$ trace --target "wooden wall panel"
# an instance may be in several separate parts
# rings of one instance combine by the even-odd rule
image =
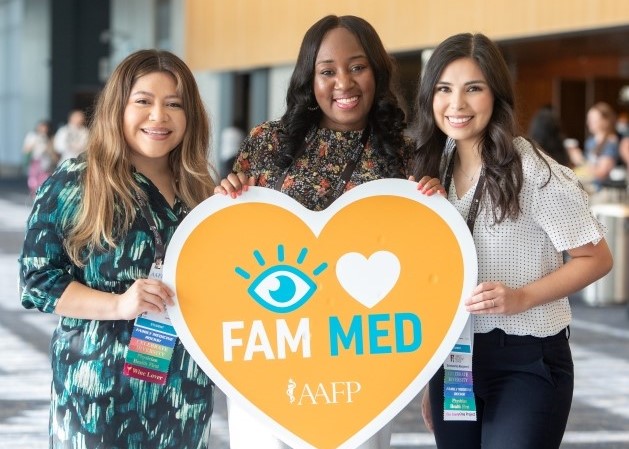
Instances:
[[[429,0],[347,0],[343,1],[319,0],[311,2],[296,0],[186,0],[186,60],[194,70],[235,70],[292,63],[296,57],[301,39],[309,26],[326,14],[353,14],[365,18],[376,28],[388,50],[393,52],[420,49],[433,46],[447,36],[463,31],[482,32],[495,39],[505,39],[624,25],[629,23],[629,0],[534,0],[520,1],[488,0],[452,0],[446,3]]]
[[[622,75],[619,58],[610,56],[557,59],[541,62],[519,64],[514,79],[517,98],[518,116],[522,129],[526,131],[531,118],[538,108],[546,104],[552,104],[560,115],[564,131],[572,137],[576,137],[582,142],[585,135],[585,112],[595,101],[605,101],[618,111],[623,110],[617,102],[617,97],[620,87],[629,83],[629,77]]]

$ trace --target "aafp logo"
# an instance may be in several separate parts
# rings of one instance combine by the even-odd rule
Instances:
[[[292,377],[288,381],[286,392],[290,403],[298,406],[328,404],[352,403],[356,395],[361,391],[362,387],[360,382],[354,380],[344,381],[336,381],[298,384]]]

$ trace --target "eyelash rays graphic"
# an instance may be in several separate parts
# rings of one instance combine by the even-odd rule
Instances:
[[[279,313],[286,313],[294,311],[307,302],[317,289],[317,285],[310,277],[297,267],[284,263],[285,257],[284,245],[280,244],[277,248],[277,258],[280,264],[271,266],[260,273],[252,282],[247,291],[252,298],[262,306],[271,311]],[[257,249],[252,252],[258,264],[262,267],[266,266],[266,261],[261,253]],[[296,261],[299,266],[305,261],[308,253],[308,248],[301,248]],[[311,272],[316,277],[328,268],[328,263],[322,262]],[[251,274],[240,267],[236,267],[234,272],[246,280],[251,279]]]

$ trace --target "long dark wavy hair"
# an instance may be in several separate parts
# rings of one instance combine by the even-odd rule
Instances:
[[[495,222],[499,223],[508,218],[517,218],[520,211],[519,195],[523,184],[522,161],[513,143],[517,130],[514,108],[514,92],[509,69],[497,45],[483,34],[462,33],[449,37],[437,46],[426,65],[420,80],[416,103],[416,121],[413,132],[417,147],[413,172],[416,176],[421,175],[439,176],[440,164],[447,137],[436,125],[433,110],[433,100],[435,89],[443,71],[451,62],[463,58],[471,58],[478,64],[494,96],[493,112],[480,143],[481,156],[485,172],[485,188],[484,195],[488,195],[491,202]],[[542,157],[534,145],[537,156]]]
[[[375,90],[374,101],[367,120],[371,130],[372,147],[377,151],[382,152],[387,162],[387,175],[391,177],[401,177],[403,172],[403,163],[400,150],[404,144],[403,133],[406,127],[404,111],[400,108],[396,94],[397,82],[397,72],[395,63],[385,49],[375,29],[364,19],[350,15],[342,16],[328,15],[315,23],[306,33],[302,41],[296,64],[290,80],[286,98],[287,110],[281,118],[283,132],[280,136],[281,150],[276,163],[280,168],[287,168],[294,159],[311,127],[320,122],[322,115],[321,109],[312,110],[317,105],[313,88],[315,62],[322,40],[327,32],[336,28],[344,28],[354,34],[363,48],[373,71],[375,79]]]

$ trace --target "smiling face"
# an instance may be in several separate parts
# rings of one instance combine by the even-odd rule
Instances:
[[[494,96],[478,64],[472,58],[462,58],[454,61],[445,67],[435,87],[433,102],[433,112],[436,124],[446,135],[456,140],[458,149],[472,148],[476,147],[483,135],[493,113]]]
[[[177,92],[175,78],[166,72],[154,72],[141,77],[134,83],[124,111],[123,124],[123,131],[125,140],[131,150],[130,157],[132,164],[141,171],[141,167],[151,164],[168,164],[168,154],[182,142],[186,128],[186,117],[182,104],[182,100]]]
[[[322,112],[321,127],[339,131],[360,130],[365,128],[374,99],[376,86],[374,74],[364,50],[355,35],[345,28],[336,28],[327,32],[321,43],[315,63],[314,74],[314,94],[317,102]]]

